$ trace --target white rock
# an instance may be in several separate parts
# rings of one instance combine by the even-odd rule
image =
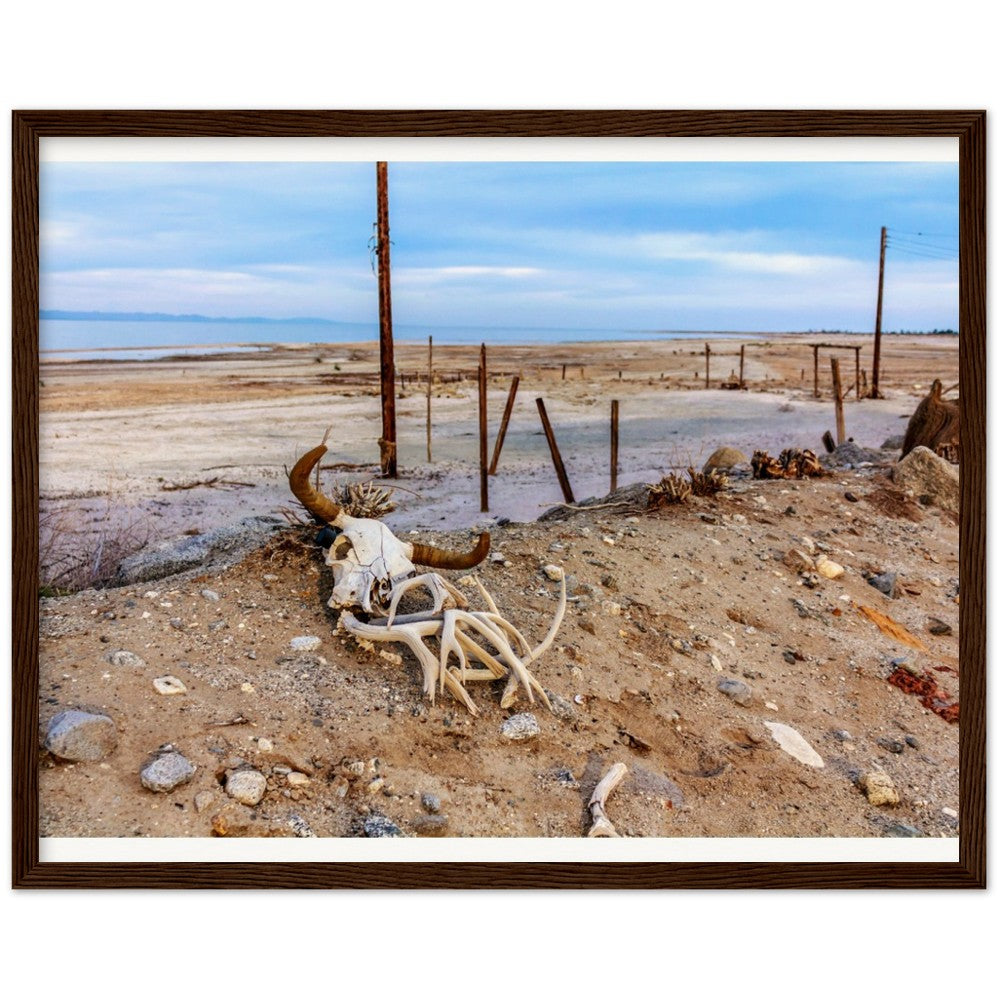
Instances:
[[[274,749],[274,745],[272,741],[264,736],[257,739],[258,749],[262,752],[270,752]]]
[[[266,777],[261,773],[254,770],[242,770],[229,775],[226,782],[226,792],[233,798],[247,806],[254,806],[260,802],[266,791]]]
[[[765,707],[769,710],[774,711],[778,711],[778,706],[774,703],[770,701],[765,701]]]
[[[155,690],[162,695],[178,695],[186,693],[187,689],[183,682],[177,677],[170,675],[156,678],[152,682]]]
[[[950,807],[943,807],[941,811],[944,815],[948,816],[951,818],[958,818],[958,812],[954,809]]]
[[[544,565],[543,571],[548,578],[553,581],[560,581],[563,576],[563,571],[561,567],[553,564]]]
[[[105,655],[104,659],[115,667],[143,667],[146,663],[139,655],[127,650],[114,650]]]
[[[511,717],[504,722],[501,727],[501,735],[505,738],[512,741],[522,741],[531,739],[538,736],[541,731],[538,721],[532,713],[522,713]]]
[[[816,570],[819,574],[828,579],[837,579],[844,575],[844,567],[837,563],[823,556],[816,561]]]
[[[311,780],[308,776],[301,772],[293,771],[288,774],[286,779],[289,785],[299,787],[309,784]]]
[[[815,768],[821,768],[825,766],[821,757],[801,735],[793,728],[784,724],[765,721],[764,725],[768,728],[781,749],[802,763]]]
[[[319,649],[322,643],[321,637],[315,636],[299,636],[291,639],[290,644],[291,649],[298,652],[310,652]]]
[[[710,661],[712,666],[715,671],[721,673],[723,668],[721,662],[718,657],[714,654],[710,654]]]

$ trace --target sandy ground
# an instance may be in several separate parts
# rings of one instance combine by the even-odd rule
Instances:
[[[480,713],[475,719],[446,694],[433,705],[422,697],[416,663],[363,650],[334,632],[337,616],[324,605],[332,582],[308,536],[291,530],[231,568],[118,589],[90,590],[42,601],[41,722],[69,707],[101,709],[117,723],[118,747],[101,763],[69,764],[45,757],[41,774],[43,834],[59,836],[358,835],[371,815],[385,815],[407,835],[578,836],[586,831],[586,799],[600,775],[617,760],[630,768],[608,811],[622,834],[640,836],[955,836],[959,729],[886,681],[901,659],[958,698],[958,530],[954,517],[899,498],[885,477],[893,455],[877,466],[802,482],[735,481],[727,492],[653,514],[627,505],[572,513],[568,519],[525,524],[561,498],[533,400],[544,396],[577,499],[608,493],[608,404],[621,400],[621,484],[657,481],[667,470],[700,463],[719,445],[754,448],[813,447],[834,421],[827,362],[819,401],[812,398],[811,350],[786,344],[747,362],[748,392],[705,389],[701,345],[665,343],[491,350],[490,446],[513,373],[523,378],[487,514],[480,513],[474,384],[477,350],[453,348],[435,351],[433,463],[425,454],[425,387],[405,385],[399,399],[401,479],[392,529],[464,547],[471,527],[489,521],[501,562],[488,561],[476,570],[510,620],[538,642],[555,611],[557,587],[541,569],[556,562],[570,575],[571,604],[554,646],[535,667],[540,683],[566,702],[558,715],[524,701],[503,711],[495,685],[470,685]],[[43,556],[98,537],[108,560],[134,545],[189,535],[289,504],[284,470],[331,425],[344,431],[328,459],[362,468],[324,472],[326,483],[369,478],[377,461],[379,403],[369,347],[277,349],[268,357],[44,366],[42,393],[42,523],[60,529],[43,540]],[[846,402],[847,433],[870,448],[897,434],[932,377],[957,382],[957,343],[951,338],[891,338],[885,349],[884,400]],[[170,742],[198,767],[193,780],[166,795],[143,790],[137,774],[151,753]],[[781,560],[790,547],[824,551],[847,569],[843,578],[811,588]],[[267,775],[269,792],[253,810],[226,797],[225,772],[248,765]],[[777,747],[767,722],[791,725],[816,749],[826,766],[809,768]],[[902,799],[898,807],[872,806],[857,785],[872,768],[889,773]],[[499,735],[503,719],[525,709],[535,713],[542,731],[534,741],[510,744]],[[859,609],[881,610],[916,636],[922,651],[885,635]],[[895,570],[908,588],[892,601],[867,584],[863,572]],[[186,695],[158,696],[151,682],[166,673],[182,679]],[[416,373],[427,348],[399,346],[399,370]],[[745,706],[717,689],[729,677],[753,689]],[[288,643],[301,634],[322,638],[316,653],[294,654]],[[142,666],[112,666],[106,654],[123,648],[142,658]],[[443,821],[420,808],[423,793],[439,796]],[[953,626],[950,636],[928,632],[931,616]]]

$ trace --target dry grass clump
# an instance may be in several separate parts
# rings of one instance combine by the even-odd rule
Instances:
[[[706,473],[698,472],[693,468],[689,467],[688,472],[691,482],[691,491],[697,496],[713,496],[725,489],[728,484],[728,477],[723,473],[714,469]]]
[[[650,486],[647,508],[651,510],[657,510],[669,505],[681,503],[687,500],[692,492],[691,484],[675,474],[671,473],[661,479],[659,483]]]
[[[363,518],[379,519],[395,510],[397,506],[392,499],[392,490],[386,490],[376,485],[374,481],[352,484],[336,488],[330,498],[340,505],[349,516]]]

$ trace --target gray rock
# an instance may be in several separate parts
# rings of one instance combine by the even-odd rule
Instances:
[[[935,617],[928,618],[928,630],[931,634],[940,636],[951,635],[953,631],[952,626],[941,620]]]
[[[164,543],[152,549],[146,549],[121,561],[113,584],[120,586],[160,579],[197,568],[222,568],[236,561],[248,552],[260,546],[275,531],[287,527],[287,520],[269,515],[245,518],[231,525],[202,534]]]
[[[379,814],[372,814],[365,818],[363,828],[365,836],[371,838],[398,837],[402,836],[402,832],[398,826],[388,818]]]
[[[220,595],[216,591],[209,589],[203,589],[201,592],[201,596],[207,600],[214,602],[220,601]]]
[[[319,649],[322,644],[321,638],[317,636],[298,636],[290,639],[290,647],[297,652],[311,652]]]
[[[154,792],[168,792],[191,779],[196,772],[196,768],[183,754],[171,749],[161,752],[143,767],[140,773],[140,780],[143,786]]]
[[[894,754],[900,754],[904,752],[905,747],[903,742],[901,741],[885,737],[876,740],[878,746]]]
[[[95,762],[101,760],[117,746],[118,734],[113,720],[107,715],[68,709],[54,716],[49,724],[44,745],[49,752],[60,759],[78,762]]]
[[[892,472],[893,481],[901,489],[919,498],[926,498],[926,502],[954,514],[958,514],[960,497],[959,476],[957,468],[925,447],[919,446],[898,462]]]
[[[131,667],[140,668],[145,666],[145,662],[139,655],[127,650],[114,650],[106,654],[104,658],[107,662],[116,667]]]
[[[294,813],[289,816],[289,825],[297,838],[313,838],[316,836],[307,822],[302,817]]]
[[[448,826],[448,817],[441,815],[419,815],[410,820],[410,826],[418,836],[429,837],[440,837],[446,834]]]
[[[920,744],[918,740],[912,735],[907,735],[903,738],[906,745],[914,749],[919,749]]]
[[[571,721],[575,719],[577,715],[576,709],[571,701],[551,691],[546,690],[552,709],[552,713],[558,718],[565,721]]]
[[[501,736],[510,741],[525,741],[537,737],[541,731],[538,721],[533,713],[521,713],[507,719],[501,726]]]
[[[920,838],[927,835],[914,826],[902,822],[898,822],[890,825],[886,830],[886,835],[890,837],[905,838]]]
[[[890,450],[899,451],[902,449],[904,442],[904,435],[895,435],[888,438],[882,443],[881,448],[883,450]]]
[[[885,573],[869,576],[867,582],[881,592],[893,600],[898,596],[897,579],[897,574],[894,572],[883,572]]]
[[[262,800],[266,791],[266,779],[263,774],[255,770],[246,769],[233,772],[227,778],[225,788],[228,795],[244,805],[255,806]]]
[[[736,448],[724,446],[717,449],[704,464],[702,472],[706,474],[714,470],[727,472],[736,466],[748,462],[747,456]]]
[[[195,794],[194,801],[194,807],[198,813],[202,813],[214,803],[216,796],[212,791],[204,790]]]
[[[421,797],[421,806],[427,813],[436,814],[440,812],[441,805],[439,796],[430,793],[423,793]]]
[[[826,455],[821,456],[821,461],[824,465],[845,468],[854,468],[867,464],[880,464],[886,462],[886,456],[879,450],[862,447],[851,440],[837,445],[833,452]]]
[[[736,679],[724,678],[719,680],[717,686],[718,690],[732,699],[742,706],[748,705],[752,699],[752,688],[744,682]]]

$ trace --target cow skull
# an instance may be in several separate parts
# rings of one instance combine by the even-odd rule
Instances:
[[[328,603],[334,609],[360,608],[369,613],[384,613],[392,588],[414,574],[416,565],[448,569],[468,569],[482,561],[490,549],[490,535],[482,533],[472,553],[461,553],[426,545],[401,541],[381,522],[375,519],[353,517],[342,510],[341,506],[313,488],[309,481],[310,474],[327,449],[324,442],[301,457],[289,474],[290,489],[304,507],[319,520],[340,531],[326,553],[326,562],[334,573],[334,588]]]

